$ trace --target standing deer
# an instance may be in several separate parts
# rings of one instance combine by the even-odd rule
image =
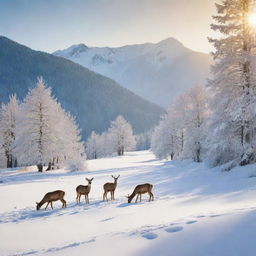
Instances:
[[[109,200],[114,200],[114,193],[117,186],[117,181],[120,176],[119,174],[117,177],[114,177],[112,174],[112,178],[114,178],[114,183],[105,183],[103,187],[104,191],[103,196],[103,202],[106,199],[108,202],[107,193],[110,192],[111,194],[111,199]]]
[[[53,208],[52,202],[60,200],[62,203],[62,208],[66,208],[66,201],[64,200],[65,192],[61,190],[55,190],[57,191],[49,192],[47,193],[39,203],[37,201],[36,204],[37,204],[36,209],[39,210],[42,206],[43,204],[47,203],[45,211],[50,203],[51,205],[52,210]]]
[[[85,202],[89,204],[89,199],[88,194],[90,193],[92,180],[95,178],[90,179],[86,178],[87,182],[88,180],[88,185],[84,186],[85,185],[81,185],[77,186],[76,190],[77,194],[76,200],[78,204],[80,201],[81,195],[85,195]]]
[[[154,196],[152,192],[153,185],[148,183],[145,184],[137,185],[134,190],[132,194],[127,196],[128,200],[128,203],[131,203],[132,199],[137,195],[137,197],[135,203],[137,202],[139,195],[140,197],[140,203],[141,201],[142,194],[147,193],[149,194],[149,201],[153,201],[154,200]]]

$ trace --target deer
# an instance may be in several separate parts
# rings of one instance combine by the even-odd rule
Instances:
[[[88,205],[89,203],[89,199],[88,195],[89,195],[91,189],[91,185],[92,181],[94,178],[89,179],[87,178],[85,179],[88,181],[88,185],[84,186],[85,185],[80,185],[76,187],[77,196],[76,199],[77,203],[81,203],[80,202],[81,195],[85,195],[85,201]]]
[[[132,194],[127,196],[128,200],[128,203],[132,203],[131,202],[136,195],[137,195],[137,197],[135,201],[136,204],[139,196],[140,196],[140,203],[141,201],[142,194],[148,193],[149,195],[149,202],[154,200],[154,196],[152,192],[153,185],[148,183],[145,184],[141,184],[136,186]]]
[[[38,203],[37,201],[36,204],[37,204],[36,209],[39,210],[42,206],[43,204],[47,203],[45,209],[45,211],[50,203],[52,210],[53,208],[52,202],[60,200],[62,203],[62,208],[66,208],[66,201],[64,200],[65,192],[61,190],[57,190],[55,191],[46,193],[42,200]]]
[[[103,196],[103,202],[106,199],[108,202],[107,193],[110,192],[111,194],[111,199],[109,200],[114,200],[114,193],[117,186],[117,181],[120,176],[119,174],[117,177],[115,177],[112,175],[110,176],[113,178],[114,178],[114,182],[112,183],[105,183],[103,187],[104,191]]]

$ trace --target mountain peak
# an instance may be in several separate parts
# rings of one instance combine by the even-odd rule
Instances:
[[[80,44],[73,45],[69,47],[64,50],[59,50],[54,52],[53,54],[58,56],[59,55],[65,55],[65,57],[79,57],[82,52],[84,52],[88,51],[89,47],[84,44],[80,43]]]
[[[184,47],[184,46],[181,42],[176,39],[172,37],[169,37],[165,39],[158,42],[157,44],[160,45],[168,45]]]

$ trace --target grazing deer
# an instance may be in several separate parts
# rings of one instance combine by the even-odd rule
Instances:
[[[148,183],[145,184],[137,185],[134,190],[132,194],[127,196],[128,200],[128,203],[131,203],[132,199],[137,195],[137,197],[135,203],[137,202],[139,195],[140,197],[140,201],[141,203],[141,198],[142,194],[147,193],[149,194],[149,201],[153,201],[154,200],[154,196],[152,192],[153,185]]]
[[[77,194],[76,200],[78,204],[80,201],[81,195],[85,195],[85,202],[89,204],[89,199],[88,194],[90,193],[92,180],[95,178],[90,179],[86,178],[87,182],[88,180],[88,185],[84,186],[85,185],[81,185],[77,186],[76,190]]]
[[[45,211],[50,203],[51,205],[52,210],[53,208],[52,202],[60,200],[62,203],[62,208],[66,208],[66,201],[63,199],[65,195],[65,192],[61,190],[55,190],[57,191],[49,192],[47,193],[39,203],[37,202],[36,201],[37,206],[36,209],[39,210],[42,206],[43,204],[47,203]]]
[[[119,174],[117,177],[114,177],[112,174],[112,178],[114,178],[114,183],[105,183],[103,187],[104,191],[103,196],[103,202],[106,199],[108,202],[107,193],[110,192],[111,194],[111,199],[109,200],[114,200],[114,193],[117,186],[117,181],[120,176]]]

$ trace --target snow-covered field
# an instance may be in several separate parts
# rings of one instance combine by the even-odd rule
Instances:
[[[88,161],[88,171],[78,172],[55,171],[39,174],[32,169],[24,170],[1,170],[0,175],[0,241],[0,255],[54,255],[64,256],[99,255],[124,256],[128,255],[187,256],[215,256],[256,255],[256,177],[256,165],[252,165],[241,168],[234,169],[230,172],[220,172],[217,168],[209,169],[203,164],[199,164],[188,161],[175,161],[169,162],[156,160],[149,151],[127,153],[122,157],[94,160]],[[54,203],[54,209],[36,211],[35,202],[40,200],[45,193],[58,189],[66,191],[67,209],[60,209],[61,202]],[[155,202],[148,202],[148,195],[143,195],[143,202],[128,204],[125,196],[133,190],[134,186],[146,182],[154,184]],[[85,177],[94,178],[90,195],[90,205],[85,205],[84,198],[78,206],[75,202],[75,189],[78,184],[85,184]],[[112,202],[102,202],[103,189],[104,182],[112,182],[111,175],[121,175],[116,192],[116,200]]]

